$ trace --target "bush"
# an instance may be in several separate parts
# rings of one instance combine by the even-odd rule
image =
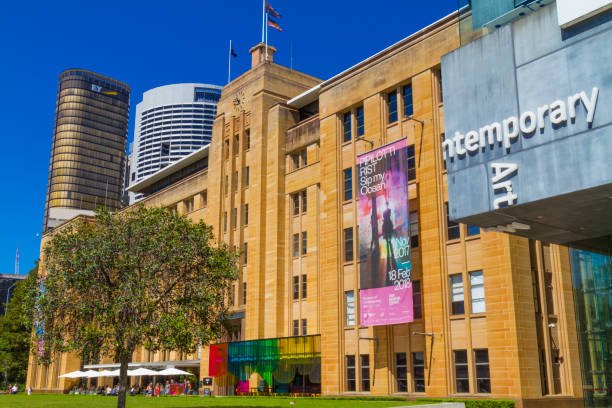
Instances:
[[[461,402],[465,403],[466,408],[515,408],[515,401],[511,400],[478,399],[438,399],[422,398],[415,401],[419,402],[428,403],[453,402]]]

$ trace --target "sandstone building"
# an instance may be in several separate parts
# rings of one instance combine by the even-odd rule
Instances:
[[[455,12],[330,79],[323,81],[273,63],[275,49],[270,46],[266,62],[264,43],[251,48],[252,68],[222,89],[211,144],[130,187],[135,192],[145,194],[144,205],[171,207],[195,220],[202,219],[213,226],[216,238],[244,251],[240,276],[229,295],[234,329],[225,341],[230,348],[260,339],[308,338],[309,371],[298,367],[289,386],[328,395],[394,395],[416,397],[512,398],[522,407],[582,405],[581,382],[567,248],[490,231],[448,221],[447,177],[441,149],[444,132],[444,103],[442,99],[440,57],[460,46],[458,17]],[[359,266],[356,207],[356,155],[405,137],[409,145],[409,189],[415,319],[413,323],[372,327],[359,327]],[[199,368],[200,378],[214,378],[211,391],[218,396],[234,392],[235,384],[211,371],[208,346],[195,355],[183,356],[173,352],[152,354],[143,349],[133,357],[135,365],[153,367],[166,364]],[[36,390],[64,391],[72,384],[56,375],[81,368],[79,360],[66,355],[50,367],[30,366],[27,384]],[[257,387],[264,375],[252,374],[250,384]],[[111,360],[85,368],[100,368]]]

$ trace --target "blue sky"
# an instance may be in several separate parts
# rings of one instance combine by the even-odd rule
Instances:
[[[85,68],[125,82],[132,88],[129,141],[133,139],[134,112],[143,92],[156,86],[183,82],[226,83],[228,46],[230,38],[239,57],[232,60],[232,77],[236,76],[250,68],[249,48],[261,40],[261,1],[153,1],[125,0],[86,1],[58,0],[60,1],[0,2],[0,76],[3,80],[0,104],[0,126],[4,147],[0,167],[6,183],[0,203],[0,212],[4,217],[0,239],[0,273],[13,273],[16,247],[20,247],[20,272],[26,273],[38,258],[45,200],[58,74],[66,68]],[[274,59],[278,64],[290,66],[293,48],[293,68],[322,79],[328,78],[456,10],[457,0],[446,0],[423,2],[411,1],[311,0],[307,1],[269,0],[270,4],[283,15],[278,21],[284,32],[269,30],[269,43],[279,49]]]

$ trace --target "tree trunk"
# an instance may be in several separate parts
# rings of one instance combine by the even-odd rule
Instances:
[[[126,404],[126,396],[128,385],[128,378],[127,371],[128,369],[129,357],[123,356],[120,359],[120,374],[119,378],[120,384],[117,403],[117,408],[125,408]]]

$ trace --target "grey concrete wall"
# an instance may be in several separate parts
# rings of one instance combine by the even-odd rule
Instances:
[[[593,87],[600,88],[592,127],[587,126],[585,108],[576,105],[576,119],[554,128],[547,116],[542,132],[538,129],[528,137],[519,136],[508,151],[498,144],[493,147],[447,161],[449,192],[449,209],[452,220],[493,211],[493,199],[502,195],[492,190],[490,162],[506,162],[518,164],[518,172],[510,178],[514,189],[518,196],[517,205],[612,183],[612,21],[605,22],[565,40],[557,23],[556,7],[554,3],[513,23],[501,27],[490,34],[443,57],[442,62],[446,136],[453,137],[456,131],[463,133],[502,120],[560,99],[567,101],[568,96],[585,91],[590,98]]]

